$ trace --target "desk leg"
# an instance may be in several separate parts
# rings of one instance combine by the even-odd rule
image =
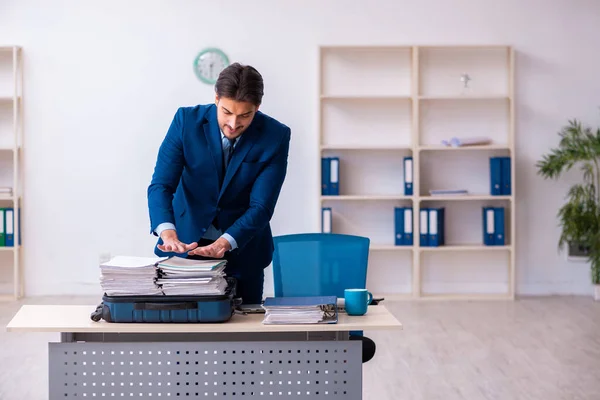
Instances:
[[[258,333],[222,334],[217,335],[201,334],[101,334],[62,333],[60,343],[49,343],[50,389],[50,400],[70,398],[155,398],[250,399],[362,399],[362,347],[360,342],[347,340],[347,333],[283,333],[270,335]]]

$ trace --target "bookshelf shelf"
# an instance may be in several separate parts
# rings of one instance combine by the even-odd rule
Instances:
[[[20,102],[21,98],[20,96],[14,97],[8,96],[4,96],[0,95],[0,102],[5,103],[10,103],[16,101],[16,102]]]
[[[499,200],[509,201],[513,199],[513,196],[492,195],[480,194],[469,194],[465,195],[458,195],[448,196],[444,195],[426,196],[420,196],[418,200],[425,201],[488,201],[494,201]]]
[[[341,101],[380,101],[378,100],[387,101],[395,101],[399,100],[404,101],[412,101],[412,97],[408,96],[382,95],[322,95],[321,98],[322,100]]]
[[[424,293],[420,295],[422,300],[441,300],[448,301],[452,300],[457,301],[485,301],[483,300],[494,301],[511,300],[514,298],[508,294],[500,293],[496,294],[492,293],[471,293],[467,294],[447,293],[438,293],[432,294],[428,293]]]
[[[23,196],[22,148],[23,138],[23,49],[18,46],[0,46],[0,162],[2,166],[0,170],[0,213],[2,217],[0,244],[0,254],[4,254],[0,261],[0,276],[9,277],[12,281],[10,285],[2,285],[3,292],[7,286],[12,288],[11,293],[0,293],[0,300],[16,300],[24,295],[24,288],[20,240],[21,236],[21,211]]]
[[[5,246],[1,247],[0,248],[0,252],[11,252],[20,250],[20,246],[12,246],[8,247]]]
[[[354,145],[322,145],[320,150],[334,150],[345,151],[343,150],[358,151],[412,151],[412,147],[408,146],[383,146],[363,145],[358,144]]]
[[[436,252],[459,251],[511,251],[512,247],[508,245],[502,246],[488,246],[481,244],[473,244],[469,245],[444,245],[436,247],[420,247],[419,250],[426,252]]]
[[[418,147],[418,151],[470,151],[503,150],[510,151],[510,147],[506,145],[500,144],[491,144],[487,145],[483,145],[463,146],[456,147],[440,145],[423,145]]]
[[[482,95],[457,95],[459,96],[453,95],[427,95],[425,96],[418,96],[418,99],[425,101],[427,100],[434,101],[438,100],[449,101],[447,100],[456,101],[485,100],[497,100],[508,101],[511,99],[506,96]]]
[[[375,244],[370,246],[370,250],[373,251],[412,251],[414,247],[410,246],[405,246],[385,245],[379,245]]]
[[[322,201],[383,201],[406,200],[412,200],[412,196],[398,195],[339,195],[335,196],[321,196]]]
[[[319,52],[319,151],[322,158],[338,159],[337,186],[332,196],[322,192],[319,198],[321,208],[330,210],[332,232],[368,236],[371,240],[368,284],[371,292],[422,299],[515,299],[515,191],[514,54],[511,46],[469,46],[322,46]],[[442,206],[445,210],[445,243],[436,247],[421,246],[419,242],[419,210]],[[504,208],[505,217],[503,245],[484,245],[485,208]],[[510,158],[510,179],[506,194],[492,193],[490,172],[491,158]],[[395,245],[395,210],[397,206],[412,211],[412,245]],[[454,147],[442,145],[451,138],[489,137],[489,144]],[[463,189],[469,192],[465,195],[429,195],[433,189]],[[412,174],[412,194],[405,195],[405,174]],[[412,169],[405,170],[405,158],[412,159]],[[322,227],[324,211],[320,211],[318,226]]]

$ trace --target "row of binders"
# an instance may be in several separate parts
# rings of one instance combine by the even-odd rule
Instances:
[[[0,208],[0,247],[15,247],[15,225],[14,208]],[[20,222],[20,213],[18,213],[17,222]],[[19,242],[20,245],[20,239]]]
[[[421,208],[419,211],[419,245],[422,247],[437,247],[445,244],[445,207],[439,207],[437,208]],[[484,245],[493,246],[502,246],[506,244],[505,233],[505,211],[504,207],[482,207],[483,232],[483,236],[482,240]],[[400,246],[412,246],[414,241],[413,238],[413,209],[409,207],[397,207],[394,209],[395,215],[395,245]]]
[[[108,296],[174,295],[209,296],[225,294],[227,286],[224,270],[226,266],[226,260],[195,260],[178,257],[163,258],[145,257],[117,256],[100,265],[101,276],[100,281],[102,289]]]
[[[490,183],[490,194],[495,196],[500,195],[504,196],[511,195],[511,157],[491,157],[489,161]],[[324,196],[335,196],[340,194],[340,157],[321,157],[321,181],[322,179],[321,194]],[[413,195],[413,157],[404,157],[403,161],[404,163],[404,195],[408,196]]]
[[[430,207],[419,209],[419,245],[422,247],[434,247],[441,246],[446,244],[445,232],[445,207]],[[504,207],[482,207],[483,235],[482,240],[484,245],[495,246],[501,246],[505,245],[505,211]],[[396,246],[412,246],[414,242],[413,225],[413,207],[394,207],[394,222],[395,238],[394,242]],[[333,233],[333,211],[332,207],[322,207],[321,230],[322,233]]]
[[[429,208],[420,208],[419,213],[420,220],[419,227],[419,243],[421,247],[435,247],[445,245],[445,207],[431,207]],[[413,209],[408,207],[395,207],[394,211],[395,219],[395,245],[400,246],[412,246],[414,241],[413,238]]]

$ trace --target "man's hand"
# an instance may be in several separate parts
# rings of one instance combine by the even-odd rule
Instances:
[[[189,252],[188,255],[197,255],[206,257],[211,258],[223,258],[225,252],[231,249],[231,245],[225,238],[221,237],[211,244],[207,246],[199,247]]]
[[[168,252],[184,253],[194,249],[199,245],[196,242],[189,244],[182,243],[178,238],[176,231],[172,229],[167,229],[160,233],[163,241],[163,245],[159,245],[157,246],[161,251]]]

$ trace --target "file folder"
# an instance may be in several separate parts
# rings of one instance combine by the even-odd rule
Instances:
[[[321,157],[321,176],[322,180],[321,193],[324,196],[329,195],[330,191],[330,162],[331,162],[329,157]]]
[[[511,195],[511,157],[501,157],[501,183],[502,187],[501,194],[504,195]]]
[[[331,207],[323,207],[322,210],[322,216],[321,227],[322,233],[332,233],[332,211]]]
[[[5,231],[5,247],[14,247],[14,208],[6,208],[4,213]]]
[[[419,227],[420,239],[420,243],[419,241],[421,247],[429,247],[429,237],[428,239],[429,233],[429,210],[426,208],[420,208],[420,220]]]
[[[429,220],[428,245],[432,247],[437,247],[445,244],[445,234],[444,236],[445,226],[444,222],[445,218],[445,210],[442,206],[442,208],[429,208],[429,212],[428,216]]]
[[[483,214],[482,212],[483,222],[483,241],[484,245],[493,245],[494,241],[495,230],[495,226],[494,207],[482,207]]]
[[[483,207],[483,244],[489,246],[504,246],[506,242],[505,237],[505,211],[504,207]]]
[[[330,157],[330,178],[329,195],[339,195],[339,164],[340,162],[339,157]]]
[[[4,208],[0,208],[0,247],[4,247],[6,245],[5,238],[6,225],[5,220],[5,210]]]
[[[413,246],[413,209],[408,207],[404,209],[404,233],[405,245]]]
[[[505,210],[502,206],[494,209],[494,213],[495,237],[493,244],[497,246],[501,246],[505,245]]]
[[[502,162],[500,157],[490,157],[490,195],[502,195]]]
[[[404,194],[408,196],[413,195],[413,157],[404,157]]]
[[[405,244],[404,239],[405,241],[404,234],[405,236],[404,227],[404,207],[394,207],[395,235],[395,245],[397,246]]]
[[[402,246],[413,245],[413,225],[412,208],[406,207],[395,207],[395,245]]]

